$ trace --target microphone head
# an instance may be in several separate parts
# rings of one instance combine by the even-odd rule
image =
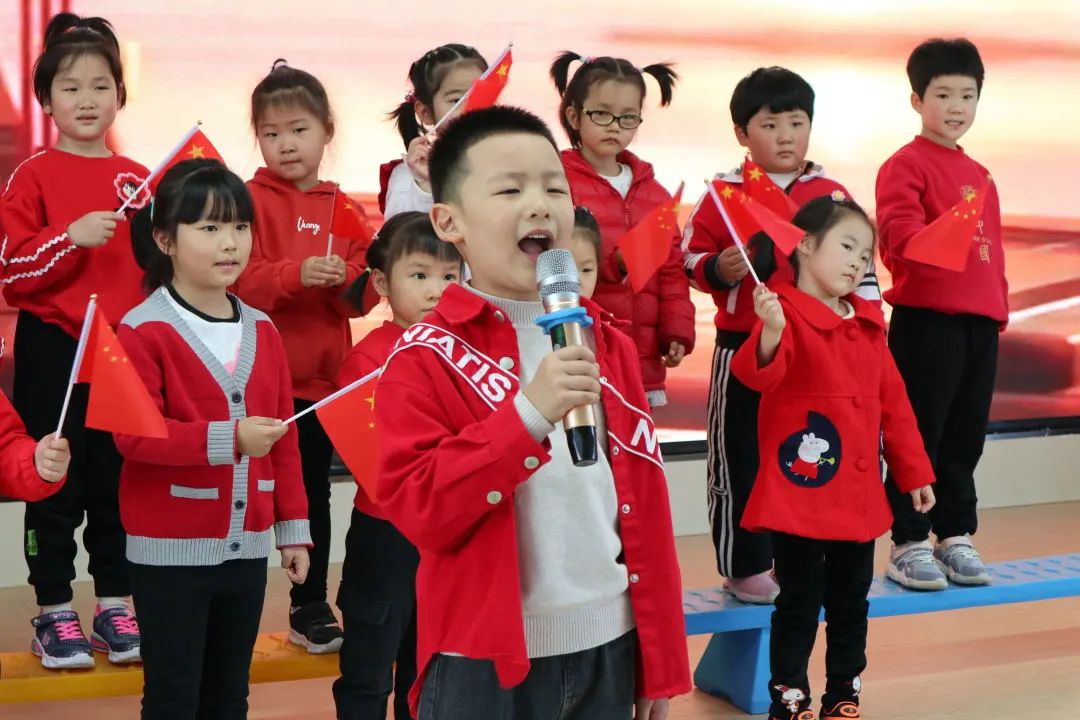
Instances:
[[[580,296],[580,285],[579,274],[571,252],[565,249],[551,249],[540,254],[537,260],[536,267],[537,284],[541,300],[554,295],[569,295]]]

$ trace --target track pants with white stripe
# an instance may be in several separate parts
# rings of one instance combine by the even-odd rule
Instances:
[[[736,351],[748,338],[748,334],[718,331],[714,353],[708,405],[707,452],[708,489],[707,495],[711,532],[716,551],[718,572],[723,576],[736,578],[747,577],[772,569],[772,551],[770,535],[764,533],[752,533],[743,529],[740,524],[758,469],[757,425],[760,396],[737,380],[731,373],[731,361]]]

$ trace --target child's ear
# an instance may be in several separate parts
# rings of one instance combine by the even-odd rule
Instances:
[[[921,97],[916,93],[912,92],[910,100],[912,108],[918,113],[921,114],[923,105],[923,101]]]
[[[374,269],[371,275],[371,281],[376,291],[380,297],[389,298],[389,281],[387,276],[382,270]]]
[[[575,130],[580,131],[581,116],[577,108],[571,104],[566,108],[565,115],[566,118],[571,127]]]
[[[458,216],[459,209],[450,203],[436,203],[432,208],[429,214],[434,229],[439,238],[460,248],[465,239],[463,223]]]
[[[749,147],[749,138],[745,130],[738,125],[734,125],[733,127],[736,138],[741,147]]]
[[[795,250],[802,256],[807,257],[812,254],[814,247],[814,239],[812,235],[806,234],[799,242]]]
[[[336,128],[332,121],[326,128],[326,145],[330,144],[334,137]]]
[[[160,230],[154,229],[153,231],[153,238],[160,251],[167,256],[171,256],[175,255],[175,244],[171,242],[167,234]]]
[[[420,119],[421,123],[427,126],[431,126],[435,124],[435,121],[433,109],[426,104],[418,100],[414,104],[414,114]]]

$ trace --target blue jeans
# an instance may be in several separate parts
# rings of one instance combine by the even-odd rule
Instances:
[[[530,672],[524,681],[514,688],[504,689],[499,686],[492,661],[442,655],[435,656],[429,665],[419,701],[418,720],[590,720],[632,720],[635,695],[637,633],[633,631],[607,644],[581,652],[532,660]]]

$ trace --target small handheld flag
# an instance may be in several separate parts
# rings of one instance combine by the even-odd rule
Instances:
[[[671,243],[673,235],[677,232],[677,216],[684,184],[680,184],[672,200],[657,206],[617,241],[617,245],[622,254],[632,288],[636,292],[640,292],[667,260],[671,252]]]
[[[327,250],[327,258],[332,254],[333,238],[337,236],[359,241],[369,245],[374,233],[362,208],[338,188],[335,192],[331,218]]]
[[[707,179],[705,182],[709,192],[726,225],[728,230],[741,254],[744,261],[747,265],[750,275],[758,286],[763,284],[752,265],[742,238],[726,208],[724,203],[717,191],[715,182]],[[730,191],[733,195],[734,191],[729,186],[725,186],[725,192]]]
[[[903,258],[957,272],[964,272],[970,258],[973,238],[979,226],[992,181],[988,178],[987,182],[979,189],[967,188],[963,199],[910,239],[902,251]]]
[[[499,55],[496,60],[473,84],[469,89],[432,128],[431,133],[436,133],[443,124],[461,111],[462,113],[493,106],[508,82],[510,68],[512,64],[512,49],[513,43],[509,43]]]
[[[196,158],[205,158],[216,159],[223,162],[223,158],[206,136],[199,129],[202,123],[200,121],[190,128],[169,154],[152,170],[139,188],[133,193],[129,197],[116,213],[121,216],[130,205],[142,192],[148,186],[156,189],[158,180],[162,174],[174,165],[184,160]]]

